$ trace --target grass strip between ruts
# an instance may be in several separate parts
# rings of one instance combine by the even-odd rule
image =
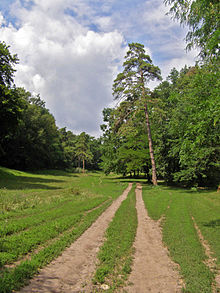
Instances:
[[[110,201],[105,203],[100,207],[91,211],[91,212],[86,214],[84,220],[74,229],[69,233],[65,233],[55,242],[51,244],[43,249],[29,260],[21,262],[20,264],[13,269],[4,271],[0,275],[0,293],[9,293],[19,289],[25,285],[29,279],[33,277],[37,273],[39,268],[41,268],[50,262],[56,257],[67,247],[74,241],[87,229],[91,226],[91,225],[106,208],[110,205],[112,201]]]
[[[129,193],[127,199],[124,200],[119,208],[116,212],[114,217],[107,230],[105,234],[106,239],[98,254],[98,258],[100,262],[97,268],[93,281],[94,284],[100,283],[104,283],[104,282],[110,286],[109,292],[113,290],[124,283],[124,281],[127,277],[131,270],[132,257],[133,249],[133,243],[135,238],[137,226],[137,214],[135,206],[136,200],[134,190],[135,186],[134,185]]]

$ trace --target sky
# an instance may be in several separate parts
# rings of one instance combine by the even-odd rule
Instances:
[[[170,9],[163,4],[163,0],[29,0],[0,0],[0,40],[10,46],[10,52],[18,55],[19,62],[16,66],[16,71],[14,79],[16,86],[22,87],[34,94],[40,94],[41,98],[46,102],[46,106],[54,116],[58,127],[65,127],[76,135],[84,131],[93,136],[99,136],[102,122],[102,109],[113,105],[112,84],[118,73],[122,70],[122,66],[129,43],[136,42],[143,44],[147,52],[153,60],[153,64],[160,67],[164,80],[174,66],[179,70],[186,65],[194,65],[198,52],[192,51],[186,53],[184,38],[187,30],[165,13]],[[157,83],[149,84],[152,89]]]

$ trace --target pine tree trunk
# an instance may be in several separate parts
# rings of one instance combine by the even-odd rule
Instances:
[[[152,179],[153,185],[157,185],[157,180],[156,169],[156,165],[154,157],[153,145],[152,140],[150,124],[148,111],[147,104],[146,102],[144,106],[145,110],[145,113],[147,128],[148,137],[149,147],[150,156],[151,160],[152,168]]]
[[[85,159],[83,159],[83,173],[85,173]]]
[[[152,179],[153,185],[158,185],[157,180],[156,169],[156,165],[154,157],[153,145],[152,140],[150,124],[148,109],[147,105],[146,96],[144,84],[144,77],[143,72],[141,69],[141,74],[142,92],[142,98],[144,102],[144,107],[146,120],[147,128],[148,137],[149,149],[151,161],[152,169]]]

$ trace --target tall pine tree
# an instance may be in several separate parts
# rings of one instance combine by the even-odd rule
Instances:
[[[156,165],[155,163],[153,145],[151,133],[150,122],[149,116],[148,103],[150,96],[150,90],[146,86],[149,81],[156,79],[161,80],[160,70],[158,67],[153,65],[150,56],[146,54],[145,50],[144,45],[137,43],[129,43],[129,49],[125,57],[125,61],[123,64],[124,69],[122,73],[119,73],[113,84],[113,94],[116,100],[125,100],[130,102],[137,106],[133,108],[143,105],[145,113],[146,122],[147,126],[148,136],[149,149],[152,167],[152,181],[154,185],[157,185]]]

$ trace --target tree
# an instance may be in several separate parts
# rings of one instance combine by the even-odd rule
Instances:
[[[3,143],[3,147],[5,152],[1,159],[1,163],[5,166],[24,170],[31,169],[52,168],[56,168],[61,165],[63,158],[61,143],[57,127],[53,115],[49,113],[49,110],[45,108],[45,103],[41,100],[39,96],[35,97],[31,97],[30,93],[21,88],[16,88],[14,91],[18,99],[22,99],[24,102],[24,107],[19,120],[17,127],[10,131],[8,131]]]
[[[171,94],[178,79],[177,77],[179,74],[177,70],[172,70],[168,78],[168,79],[172,81],[171,85],[168,81],[164,81],[155,88],[153,92],[153,99],[157,99],[157,106],[154,110],[151,115],[152,119],[151,127],[154,135],[155,147],[155,154],[157,158],[157,169],[158,173],[166,182],[171,183],[173,182],[173,173],[179,171],[179,155],[170,155],[171,145],[171,141],[172,137],[169,133],[169,123],[171,118],[172,110],[175,109],[176,104],[170,98]]]
[[[75,145],[77,141],[77,135],[73,134],[72,132],[68,130],[67,132],[66,127],[63,128],[59,129],[59,132],[62,145],[64,160],[64,167],[69,169],[71,170],[77,166],[75,151]]]
[[[17,96],[17,92],[13,86],[13,75],[15,71],[14,66],[18,61],[17,56],[10,53],[9,48],[5,43],[0,42],[0,156],[4,154],[3,146],[6,135],[17,126],[22,110],[24,106],[24,101]]]
[[[88,160],[88,161],[92,159],[92,157],[93,157],[89,147],[88,140],[88,135],[84,132],[82,132],[78,137],[75,147],[75,154],[78,158],[79,166],[80,168],[80,164],[82,160],[82,168],[84,174],[85,172],[85,161]]]
[[[132,103],[134,108],[143,105],[144,109],[147,128],[149,148],[150,155],[152,167],[152,181],[154,185],[157,185],[156,165],[154,155],[153,145],[151,132],[149,115],[148,104],[150,96],[149,97],[150,90],[146,87],[146,83],[152,80],[156,79],[161,80],[160,69],[156,66],[153,65],[150,56],[145,53],[144,45],[137,43],[133,43],[129,45],[129,49],[125,57],[125,61],[123,64],[124,69],[122,73],[119,73],[113,84],[113,94],[115,99],[128,101]]]
[[[200,48],[201,51],[200,54],[202,58],[219,58],[220,50],[219,46],[220,26],[220,2],[217,0],[192,0],[194,1],[186,0],[164,0],[165,3],[171,5],[170,12],[174,17],[176,19],[180,21],[180,23],[185,24],[189,26],[189,31],[186,37],[187,44],[187,48],[190,49],[195,46]]]
[[[115,112],[113,108],[104,108],[103,112],[103,119],[104,123],[100,127],[103,133],[102,137],[101,138],[101,155],[102,153],[100,166],[107,176],[110,172],[113,172],[120,173],[124,173],[124,168],[122,164],[118,164],[117,150],[120,143],[118,136],[115,134],[114,127],[115,120],[114,113]]]
[[[7,46],[4,42],[0,42],[0,85],[7,86],[11,86],[13,82],[13,76],[15,71],[14,66],[14,65],[18,63],[18,60],[17,55],[11,55],[10,51],[9,50],[9,46]]]
[[[215,185],[219,184],[219,171],[220,151],[219,147],[220,135],[220,102],[219,98],[220,80],[220,70],[215,72],[211,65],[207,66],[189,68],[187,73],[180,78],[175,89],[170,96],[170,100],[175,101],[175,108],[171,109],[172,114],[169,123],[169,134],[171,137],[172,144],[170,152],[174,154],[178,153],[179,157],[180,170],[174,173],[174,177],[175,181],[181,182],[187,185]]]

